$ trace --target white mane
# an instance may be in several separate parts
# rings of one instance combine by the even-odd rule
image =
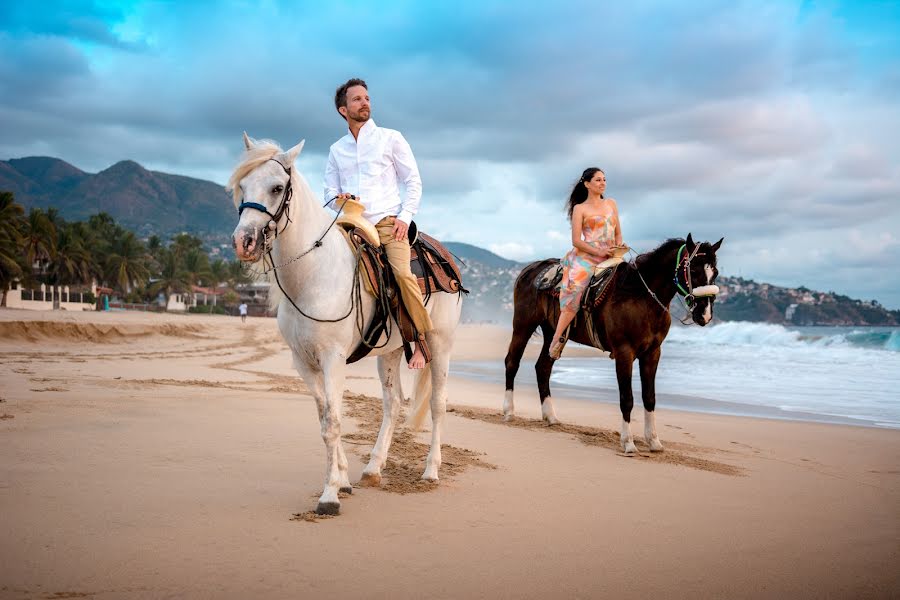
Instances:
[[[226,191],[232,192],[235,208],[239,205],[242,199],[242,193],[239,185],[241,180],[257,168],[283,151],[279,145],[273,141],[269,140],[258,140],[252,148],[248,149],[242,154],[240,162],[235,168],[226,186]]]

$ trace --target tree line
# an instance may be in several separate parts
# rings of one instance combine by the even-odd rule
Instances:
[[[55,208],[32,208],[26,212],[23,206],[15,202],[12,192],[0,191],[0,290],[2,294],[1,306],[5,306],[6,294],[12,283],[17,280],[27,287],[43,284],[51,285],[88,286],[95,280],[100,286],[114,289],[125,302],[153,302],[161,291],[167,298],[174,293],[193,294],[193,286],[216,287],[224,282],[229,288],[224,297],[225,303],[236,303],[238,298],[234,290],[236,285],[250,280],[238,261],[210,260],[201,240],[191,234],[178,234],[166,242],[155,235],[144,241],[120,225],[107,213],[96,214],[83,221],[66,221]]]

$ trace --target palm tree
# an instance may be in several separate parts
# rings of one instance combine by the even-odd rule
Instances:
[[[27,265],[33,266],[37,263],[40,274],[43,275],[47,264],[55,255],[57,234],[55,226],[46,213],[41,208],[32,208],[28,214],[23,233],[23,248]]]
[[[227,282],[229,278],[229,267],[227,261],[221,259],[217,259],[211,263],[210,268],[212,279],[214,285]]]
[[[114,283],[125,294],[130,293],[133,286],[142,284],[148,280],[149,276],[146,249],[133,232],[127,231],[112,242],[111,253],[105,262],[107,280]]]
[[[87,280],[94,279],[99,283],[105,281],[104,269],[105,265],[102,259],[108,252],[108,241],[101,241],[98,231],[92,227],[90,221],[86,222],[79,221],[69,224],[69,227],[73,233],[79,240],[86,253]]]
[[[148,291],[151,295],[157,295],[162,290],[165,294],[167,304],[169,298],[173,293],[186,291],[190,288],[190,284],[184,270],[180,259],[177,254],[169,249],[163,248],[160,252],[158,260],[161,267],[158,278],[149,286]]]
[[[250,283],[254,278],[248,273],[243,264],[238,260],[228,261],[228,281],[230,286],[234,288],[236,285]]]
[[[50,261],[47,271],[50,282],[57,285],[80,284],[89,284],[92,277],[92,258],[90,252],[85,248],[84,241],[79,234],[78,228],[63,223],[58,229],[58,235],[55,255]]]
[[[201,249],[196,247],[190,249],[183,257],[183,264],[185,276],[190,286],[190,291],[193,299],[193,286],[197,286],[202,285],[203,281],[209,282],[212,278],[208,257]]]
[[[24,258],[21,251],[24,208],[14,201],[14,195],[10,192],[0,192],[0,291],[3,295],[0,299],[0,306],[5,306],[7,293],[11,282],[22,276]]]

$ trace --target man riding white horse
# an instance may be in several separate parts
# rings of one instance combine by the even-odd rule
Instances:
[[[374,224],[400,290],[402,300],[416,330],[417,336],[414,352],[408,364],[410,369],[421,369],[426,365],[425,334],[433,328],[417,280],[410,267],[410,244],[408,238],[409,226],[418,209],[422,191],[422,186],[417,165],[409,145],[399,131],[378,127],[371,118],[371,105],[366,82],[360,79],[350,79],[335,90],[335,107],[347,123],[349,132],[331,146],[325,173],[325,198],[336,211],[346,199],[354,198],[365,206],[364,217]],[[405,198],[401,200],[398,183],[402,181],[405,188]]]

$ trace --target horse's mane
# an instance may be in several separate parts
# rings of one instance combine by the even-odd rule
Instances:
[[[663,242],[653,250],[641,254],[636,257],[632,264],[626,265],[627,268],[620,268],[617,282],[620,292],[630,295],[642,295],[647,293],[643,283],[638,275],[638,270],[642,268],[645,272],[643,276],[647,277],[646,268],[647,264],[653,262],[657,262],[660,257],[674,251],[679,246],[684,243],[684,240],[679,238],[670,238]]]
[[[670,238],[663,242],[656,248],[648,252],[638,255],[635,260],[635,264],[639,268],[645,265],[647,262],[652,261],[661,255],[667,254],[679,246],[685,243],[685,240],[680,238]]]
[[[228,181],[226,187],[226,191],[231,191],[233,196],[234,203],[237,208],[242,199],[242,193],[239,184],[241,180],[258,167],[283,151],[278,144],[270,140],[260,140],[255,142],[254,146],[243,153],[239,162]]]

